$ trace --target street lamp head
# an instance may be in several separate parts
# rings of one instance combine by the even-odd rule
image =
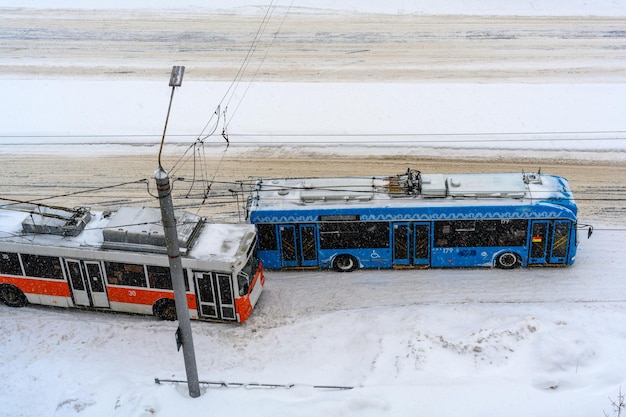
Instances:
[[[169,84],[169,86],[174,87],[180,87],[182,83],[185,67],[183,66],[173,66]]]

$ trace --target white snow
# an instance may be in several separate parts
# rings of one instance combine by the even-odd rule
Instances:
[[[243,326],[203,323],[192,323],[200,378],[206,381],[237,383],[295,384],[294,388],[204,388],[201,398],[189,398],[186,384],[154,384],[154,378],[185,379],[182,354],[176,351],[174,339],[176,324],[145,317],[34,307],[14,309],[0,305],[0,329],[2,416],[139,416],[202,415],[215,414],[272,416],[489,415],[550,415],[589,416],[611,411],[609,398],[615,398],[626,379],[626,356],[623,323],[626,317],[623,245],[626,241],[625,233],[598,229],[590,240],[583,239],[576,265],[566,269],[528,269],[506,272],[491,270],[360,271],[349,274],[317,272],[268,272],[265,290],[250,320]],[[319,390],[314,385],[351,386],[352,390]]]
[[[254,83],[243,98],[235,114],[232,108],[229,114],[230,152],[247,151],[258,145],[275,147],[314,146],[318,152],[369,153],[436,155],[444,148],[474,156],[487,156],[490,151],[502,156],[542,149],[544,156],[622,161],[626,159],[623,118],[626,113],[626,84],[462,84],[430,83],[426,84],[364,83]],[[160,144],[170,91],[165,82],[146,81],[42,80],[0,80],[0,86],[12,100],[0,102],[1,153],[38,153],[71,152],[66,145],[88,144],[80,148],[83,153],[117,153],[123,144],[134,144],[131,151],[155,153],[154,147]],[[196,139],[215,110],[215,106],[207,104],[207,97],[222,97],[229,84],[193,81],[193,69],[186,71],[189,78],[176,92],[168,125],[166,143],[187,145]],[[206,141],[221,146],[224,142],[220,136],[213,136]],[[112,141],[116,146],[97,146]],[[362,145],[336,147],[353,143]]]
[[[425,0],[417,2],[410,0],[388,0],[384,2],[373,0],[345,1],[329,0],[284,0],[271,2],[279,7],[296,9],[300,12],[313,11],[317,12],[325,10],[335,12],[339,11],[365,13],[387,13],[396,14],[415,13],[428,15],[451,14],[478,15],[536,15],[545,16],[554,15],[559,16],[582,15],[626,15],[626,3],[614,0],[555,0],[547,1],[517,0],[504,2],[497,0]],[[3,7],[22,8],[93,9],[109,9],[122,10],[145,9],[170,10],[198,10],[250,12],[265,12],[270,1],[230,0],[221,3],[209,2],[203,0],[181,0],[177,1],[165,0],[98,0],[31,0],[27,2],[20,0],[3,0]]]
[[[249,384],[242,387],[204,388],[201,398],[190,399],[185,384],[155,384],[154,378],[185,379],[183,359],[174,342],[176,324],[147,317],[36,307],[13,309],[0,304],[0,416],[113,416],[126,417],[219,415],[242,416],[522,416],[615,416],[611,404],[626,384],[626,296],[625,225],[598,225],[591,239],[582,236],[575,266],[567,268],[535,268],[510,271],[490,270],[358,271],[346,275],[329,272],[267,272],[266,288],[246,325],[192,323],[200,380]],[[255,146],[276,145],[276,134],[285,135],[285,146],[328,140],[325,134],[388,132],[399,134],[385,143],[402,144],[409,132],[417,143],[438,140],[449,148],[448,154],[481,155],[504,152],[492,140],[502,136],[511,140],[496,143],[505,150],[531,156],[538,151],[556,156],[624,161],[626,143],[622,140],[626,86],[621,84],[295,84],[254,84],[243,102],[230,129]],[[164,83],[79,80],[0,80],[5,99],[0,103],[1,153],[32,152],[41,135],[59,135],[58,139],[46,137],[40,152],[129,152],[128,143],[159,143],[169,92]],[[299,1],[300,7],[389,12],[545,15],[626,15],[626,3],[618,1],[424,1],[397,0],[384,2]],[[177,90],[169,130],[172,139],[184,143],[195,137],[214,108],[206,108],[206,97],[221,97],[224,84],[195,82],[190,68],[186,82]],[[63,0],[29,2],[5,0],[2,7],[96,8],[103,2]],[[108,1],[108,8],[170,8],[173,1]],[[176,1],[176,8],[208,8],[206,1]],[[254,11],[257,4],[239,0],[230,2],[230,8]],[[533,132],[553,134],[554,142],[535,142]],[[296,384],[291,388],[255,388],[252,384]],[[441,145],[419,147],[421,154],[436,153]],[[112,141],[95,135],[110,134],[120,147],[96,144]],[[316,385],[353,387],[348,390],[315,389]],[[320,135],[303,138],[292,136],[305,131]],[[55,142],[74,142],[55,151]],[[80,97],[99,97],[87,102]]]

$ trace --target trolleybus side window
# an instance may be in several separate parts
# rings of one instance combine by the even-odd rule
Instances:
[[[165,289],[172,290],[173,288],[169,267],[147,265],[146,270],[147,268],[148,278],[150,288]],[[183,274],[185,286],[186,291],[189,291],[189,283],[187,277],[187,271],[183,268]]]
[[[259,250],[277,250],[278,247],[276,233],[276,229],[274,224],[258,224],[257,227],[259,239]]]
[[[148,287],[143,265],[118,263],[112,262],[105,262],[105,266],[108,283],[112,285],[118,285],[142,287]]]
[[[528,222],[525,220],[516,219],[512,220],[508,219],[503,219],[499,220],[475,220],[439,221],[435,222],[435,247],[469,247],[518,246],[523,246],[526,241]]]
[[[495,233],[498,239],[497,246],[523,246],[526,242],[528,231],[528,221],[526,220],[516,219],[518,220],[502,220],[494,221],[496,225]]]
[[[0,255],[0,273],[11,275],[23,275],[22,269],[19,260],[17,253],[2,252]]]
[[[148,279],[150,288],[166,289],[173,290],[169,267],[153,266],[148,265],[147,267]]]
[[[389,234],[390,226],[389,222],[372,222],[350,221],[348,222],[320,222],[319,226],[320,234],[320,248],[325,249],[348,248],[358,249],[363,248],[389,248],[390,244]]]
[[[60,261],[58,257],[57,257],[23,254],[21,256],[24,267],[25,275],[28,276],[45,278],[60,279],[60,280],[64,279]]]

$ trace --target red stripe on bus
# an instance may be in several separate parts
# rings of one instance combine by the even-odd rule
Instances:
[[[0,275],[0,284],[8,284],[13,285],[18,288],[24,293],[51,296],[70,297],[70,291],[68,283],[63,280],[51,280],[22,277],[19,278]]]
[[[107,286],[108,297],[110,302],[115,302],[146,305],[153,305],[157,301],[164,298],[174,299],[174,293],[171,291],[165,291],[151,290],[140,288],[123,287]],[[187,294],[188,307],[195,310],[197,307],[195,294]]]

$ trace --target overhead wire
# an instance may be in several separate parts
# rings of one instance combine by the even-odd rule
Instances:
[[[607,189],[597,189],[572,190],[573,196],[572,200],[581,201],[615,201],[619,202],[626,201],[626,186],[622,189],[618,187],[617,189],[613,188]],[[82,187],[77,191],[60,193],[26,201],[20,201],[34,204],[41,201],[69,197],[82,194],[98,192],[138,184],[144,184],[149,188],[149,183],[148,179],[139,179],[139,180],[124,182],[116,184],[93,187]],[[213,179],[187,179],[183,177],[173,178],[177,182],[185,183],[186,182],[207,184],[208,183],[223,185],[227,187],[238,187],[245,186],[249,188],[255,184],[256,179],[250,178],[242,180],[220,181]],[[383,193],[384,191],[373,189],[371,190],[353,190],[354,186],[347,183],[344,185],[336,184],[331,187],[326,186],[310,187],[306,189],[311,189],[337,192],[376,193]],[[42,188],[59,188],[57,186],[30,184],[12,184],[13,187],[41,189]],[[292,190],[302,190],[301,186],[280,186],[279,189]],[[602,197],[598,196],[599,193],[604,194],[613,194],[625,197]],[[227,196],[233,193],[245,193],[242,191],[231,190],[228,194],[221,195],[217,194],[214,196]],[[271,181],[279,178],[263,177],[263,181]],[[183,195],[189,198],[194,198],[194,194],[188,192]],[[204,198],[204,195],[199,195],[195,198]],[[371,176],[364,176],[359,178],[371,178]],[[287,179],[306,179],[293,177]],[[0,201],[7,199],[0,197]],[[543,191],[535,191],[535,193],[540,193]],[[472,192],[470,189],[466,192]],[[593,197],[585,197],[587,195]]]
[[[271,16],[270,12],[273,8],[274,0],[272,0],[267,10],[243,61],[235,77],[231,83],[209,119],[204,126],[194,142],[187,149],[181,158],[175,164],[171,171],[174,172],[189,151],[193,149],[194,166],[196,161],[198,147],[203,147],[205,140],[211,136],[217,131],[222,113],[221,107],[230,93],[229,103],[247,67],[266,24],[268,16]],[[213,121],[216,117],[215,123],[207,133],[209,126]],[[223,136],[226,140],[228,148],[228,139],[223,130]],[[207,196],[211,188],[207,188],[206,192]],[[223,113],[225,119],[226,110]]]
[[[203,140],[210,136],[215,132],[216,128],[211,129],[211,133],[204,134],[216,115],[218,118],[216,125],[219,123],[220,109],[226,99],[230,96],[227,102],[227,106],[233,96],[240,82],[254,53],[271,15],[273,13],[275,0],[272,0],[267,8],[262,20],[242,62],[233,80],[230,84],[223,96],[219,102],[216,109],[203,128],[197,138]]]
[[[233,198],[238,195],[245,195],[244,189],[244,185],[249,188],[257,181],[251,178],[243,181],[216,181],[214,182],[229,189],[213,194],[211,201],[207,202],[204,195],[189,195],[188,199],[195,200],[203,199],[199,202],[188,202],[176,205],[178,209],[189,209],[207,207],[215,207],[226,206],[234,203]],[[133,184],[145,184],[147,180],[141,179],[139,180],[112,185],[96,187],[86,189],[71,193],[65,193],[34,199],[20,201],[4,198],[0,198],[0,200],[8,201],[8,204],[0,205],[0,208],[9,209],[11,205],[23,203],[27,203],[37,205],[41,205],[40,201],[48,200],[97,191],[112,189]],[[579,191],[573,190],[573,194],[577,197],[571,199],[578,201],[595,201],[622,202],[626,201],[626,197],[584,197],[584,195],[593,195],[599,191],[593,190],[585,190]],[[344,186],[338,184],[332,187],[316,187],[314,189],[332,191],[353,191],[349,185]],[[593,230],[622,232],[626,230],[619,227],[595,227]],[[229,219],[233,219],[234,213],[229,212],[216,215]],[[190,181],[183,178],[175,179],[180,182]],[[302,189],[298,187],[285,187],[285,189]],[[607,190],[611,193],[615,193],[617,190]],[[99,202],[100,206],[107,203]]]
[[[176,172],[181,167],[183,162],[193,158],[193,179],[185,197],[190,195],[196,183],[197,175],[201,175],[202,179],[208,180],[203,191],[203,203],[206,201],[211,190],[212,183],[215,179],[220,169],[230,144],[228,132],[227,110],[236,93],[266,29],[276,8],[275,0],[272,0],[267,8],[260,24],[243,61],[239,68],[237,73],[216,108],[196,139],[172,168],[172,172]],[[221,135],[226,144],[211,177],[208,173],[208,167],[204,144],[206,139],[216,133],[220,123],[221,117],[223,125]],[[269,47],[266,51],[235,109],[238,109],[266,57],[270,48],[273,44],[278,32],[276,32]],[[293,0],[280,25],[279,32],[293,4]],[[200,160],[202,174],[198,174],[197,164]]]
[[[261,23],[249,48],[246,56],[235,78],[219,104],[221,106],[224,101],[228,97],[223,113],[223,122],[222,137],[226,142],[226,146],[217,165],[212,178],[214,180],[221,167],[226,152],[230,144],[227,128],[231,122],[226,120],[228,107],[236,92],[240,84],[256,50],[276,8],[275,0],[271,0]],[[238,109],[250,85],[254,79],[270,48],[267,48],[265,54],[243,95],[239,100],[235,110]],[[206,193],[207,197],[210,190],[210,182]]]
[[[69,197],[81,194],[89,193],[93,193],[99,191],[126,186],[132,184],[138,184],[142,183],[149,187],[149,181],[146,179],[137,180],[110,185],[91,188],[86,189],[78,191],[66,193],[50,196],[42,197],[35,199],[27,201],[23,201],[19,203],[24,203],[36,204],[42,201],[61,198]],[[6,204],[8,205],[0,206],[1,209],[6,206],[10,206],[12,204]],[[7,200],[5,199],[0,197],[0,200]],[[12,203],[17,205],[18,203]]]
[[[293,6],[294,0],[292,0],[277,29],[269,45],[266,49],[264,54],[257,67],[255,72],[251,78],[240,100],[239,100],[231,117],[231,120],[237,112],[253,82],[260,70],[276,40]],[[226,129],[229,125],[230,121],[225,123]]]
[[[281,133],[253,132],[233,133],[229,135],[239,138],[251,137],[258,138],[297,138],[316,137],[325,138],[382,137],[415,138],[422,138],[426,141],[435,143],[441,140],[436,138],[446,138],[453,137],[468,138],[485,137],[490,139],[482,139],[482,141],[497,142],[504,139],[499,138],[491,139],[495,136],[528,136],[524,138],[515,139],[507,138],[505,140],[538,142],[545,141],[593,141],[597,140],[610,141],[621,141],[626,139],[626,131],[591,131],[541,131],[473,132],[452,132],[446,133],[424,132],[391,132],[387,131],[354,133],[345,132]],[[107,139],[116,138],[157,138],[157,134],[102,134],[100,135],[0,135],[1,139],[25,139],[29,138],[38,139],[64,138],[68,139],[97,138]],[[199,135],[188,133],[168,134],[169,137],[190,138],[202,139]],[[12,146],[24,145],[25,142],[21,141],[14,143],[3,141],[3,145]],[[76,142],[60,143],[55,141],[54,145],[76,145]],[[214,134],[219,126],[217,121],[208,136]],[[108,139],[105,144],[130,144],[127,142],[112,142]],[[219,104],[213,115],[222,114]],[[582,135],[588,135],[588,137],[562,137],[569,135],[573,136]],[[601,137],[597,135],[621,135],[613,137]],[[549,137],[555,135],[560,137]]]

